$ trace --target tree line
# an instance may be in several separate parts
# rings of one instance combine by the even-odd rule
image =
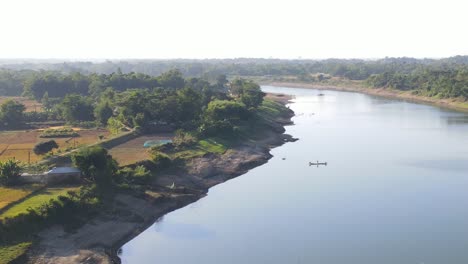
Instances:
[[[310,60],[250,59],[177,60],[140,60],[93,62],[29,63],[0,63],[0,89],[0,95],[18,95],[22,93],[40,100],[46,92],[49,98],[62,97],[70,93],[96,96],[108,87],[112,87],[115,91],[123,91],[130,88],[147,88],[162,87],[183,88],[185,84],[182,78],[201,78],[210,82],[216,82],[219,75],[233,77],[272,76],[270,77],[294,76],[303,81],[312,81],[311,75],[322,74],[354,80],[361,80],[373,87],[391,87],[397,89],[417,89],[421,91],[428,90],[425,94],[429,95],[454,96],[464,96],[465,92],[459,90],[465,83],[465,77],[468,65],[468,56],[456,56],[442,59],[386,58],[375,60],[345,59]],[[458,78],[457,82],[444,81],[451,78]],[[435,74],[438,78],[429,78]],[[417,84],[424,84],[423,89]],[[432,86],[441,86],[436,89]]]

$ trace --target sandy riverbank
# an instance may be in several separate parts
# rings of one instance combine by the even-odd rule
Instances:
[[[468,112],[468,102],[462,102],[456,99],[442,99],[417,95],[412,94],[411,91],[402,91],[389,89],[379,88],[369,88],[357,85],[344,85],[342,86],[311,83],[282,82],[262,82],[261,85],[266,85],[282,87],[307,88],[313,89],[330,90],[356,92],[393,99],[399,99],[419,103],[427,104],[458,111]]]
[[[271,148],[278,146],[293,140],[291,136],[284,134],[284,126],[290,124],[293,113],[290,109],[283,117],[276,119],[272,126],[260,139],[243,143],[230,149],[221,155],[209,154],[191,160],[185,168],[158,176],[147,190],[146,195],[139,197],[129,194],[121,193],[117,195],[111,205],[103,212],[78,229],[68,233],[58,226],[44,230],[39,235],[39,241],[28,254],[28,263],[44,264],[49,263],[59,264],[82,263],[119,263],[118,251],[121,246],[142,232],[165,214],[194,202],[206,195],[209,188],[245,173],[249,170],[265,163],[272,157],[270,153]],[[268,95],[269,98],[286,104],[290,98],[286,96],[274,95]],[[173,182],[176,186],[175,190],[168,188]]]

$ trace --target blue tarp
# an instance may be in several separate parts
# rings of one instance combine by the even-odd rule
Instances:
[[[145,142],[143,146],[145,148],[149,148],[155,146],[163,145],[165,144],[172,143],[172,140],[168,139],[163,139],[159,140],[150,140]]]

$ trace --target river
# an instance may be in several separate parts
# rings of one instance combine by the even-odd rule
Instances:
[[[290,106],[295,112],[294,125],[287,127],[287,133],[299,138],[298,142],[288,143],[272,150],[273,158],[265,165],[258,167],[239,177],[211,188],[207,197],[163,217],[141,234],[123,246],[120,255],[123,264],[185,264],[189,263],[218,264],[262,263],[373,264],[468,264],[468,115],[431,106],[381,98],[355,93],[294,88],[264,87],[264,91],[290,94],[296,97]],[[328,162],[327,166],[309,166],[309,161]]]

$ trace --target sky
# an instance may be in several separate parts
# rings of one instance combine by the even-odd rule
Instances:
[[[0,58],[106,59],[233,58],[245,57],[298,59],[348,58],[421,57],[437,58],[458,55],[468,55],[468,0],[423,1],[415,0],[289,0],[237,0],[233,1],[213,0],[78,0],[0,0]]]

